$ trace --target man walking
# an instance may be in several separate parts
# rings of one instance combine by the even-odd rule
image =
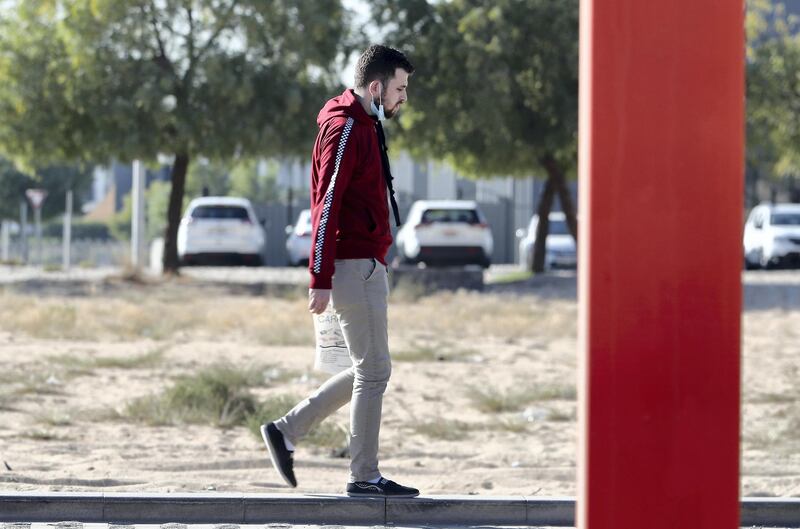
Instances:
[[[274,467],[291,487],[297,486],[293,470],[293,447],[315,425],[350,401],[350,479],[346,487],[348,496],[415,497],[420,491],[385,479],[378,469],[378,450],[383,396],[391,371],[387,326],[388,277],[385,256],[392,242],[389,220],[389,201],[397,226],[400,222],[381,122],[395,116],[407,99],[407,82],[414,69],[403,53],[385,46],[372,45],[361,55],[356,66],[355,87],[328,101],[318,115],[319,131],[312,156],[311,197],[313,236],[309,264],[310,271],[309,310],[315,314],[323,313],[330,301],[338,317],[353,365],[325,382],[315,393],[297,405],[283,417],[260,428]]]

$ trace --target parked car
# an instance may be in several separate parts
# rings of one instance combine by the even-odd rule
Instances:
[[[478,264],[484,268],[490,266],[493,249],[493,238],[485,217],[478,207],[475,201],[460,200],[438,201],[421,200],[413,203],[405,223],[397,233],[396,240],[399,260],[404,263],[424,263],[429,266]]]
[[[552,212],[548,214],[549,228],[545,244],[545,269],[558,268],[575,268],[577,264],[577,250],[575,241],[570,232],[566,220],[566,215],[562,212]],[[517,237],[520,238],[519,247],[520,264],[526,269],[531,269],[533,261],[533,254],[539,218],[537,214],[532,216],[527,230],[523,229],[517,230]]]
[[[749,269],[758,268],[771,268],[781,266],[800,266],[800,204],[761,204],[752,210],[745,223],[743,239],[745,267]]]
[[[286,232],[288,236],[286,242],[286,248],[288,256],[288,261],[291,266],[299,266],[308,265],[310,253],[312,231],[311,212],[308,208],[301,211],[295,224],[286,226]]]
[[[211,264],[240,264],[254,266],[262,266],[265,243],[265,233],[254,212],[250,201],[244,198],[232,197],[201,197],[191,201],[181,220],[178,231],[178,253],[182,265]]]

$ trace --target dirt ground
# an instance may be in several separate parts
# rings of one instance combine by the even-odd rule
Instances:
[[[186,279],[153,284],[106,280],[62,288],[27,283],[0,287],[0,444],[0,488],[5,490],[194,492],[198,491],[287,492],[271,467],[261,440],[243,423],[224,424],[150,416],[134,405],[164,394],[179,381],[220,365],[249,374],[248,394],[256,403],[285,402],[309,394],[326,376],[313,371],[313,328],[301,289],[254,295]],[[576,475],[576,307],[574,277],[493,287],[483,293],[465,292],[424,295],[408,286],[392,293],[390,323],[393,373],[385,399],[381,443],[381,468],[385,476],[420,488],[426,494],[575,496]],[[800,496],[800,391],[797,384],[800,361],[800,278],[787,272],[784,276],[751,276],[745,291],[747,307],[743,316],[742,495]],[[348,473],[345,438],[349,410],[345,407],[327,421],[328,425],[313,443],[300,443],[296,456],[297,492],[342,492]]]

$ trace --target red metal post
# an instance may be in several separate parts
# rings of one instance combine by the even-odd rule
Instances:
[[[581,0],[580,172],[581,188],[580,241],[580,432],[577,524],[582,529],[738,528],[739,400],[744,107],[744,0]]]

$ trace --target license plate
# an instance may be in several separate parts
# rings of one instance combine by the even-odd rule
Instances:
[[[442,233],[443,235],[448,237],[452,237],[457,235],[457,231],[455,230],[443,230]]]

